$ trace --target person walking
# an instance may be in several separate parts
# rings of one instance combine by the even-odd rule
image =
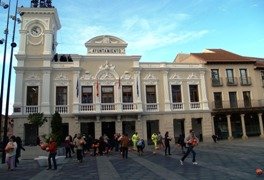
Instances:
[[[64,145],[66,154],[66,158],[69,158],[67,157],[71,158],[72,157],[71,154],[71,147],[70,136],[68,136],[65,138]]]
[[[19,165],[19,157],[21,157],[21,150],[25,151],[25,148],[23,147],[21,138],[18,136],[14,139],[16,139],[17,146],[16,153],[15,164],[15,166],[16,168],[18,163]]]
[[[6,153],[6,157],[5,162],[7,163],[8,169],[9,170],[13,171],[15,167],[15,159],[16,155],[17,143],[14,141],[16,140],[15,136],[11,136],[8,143],[7,144],[5,148]]]
[[[192,129],[188,132],[191,133],[185,138],[185,142],[187,147],[187,150],[183,157],[182,157],[180,161],[180,162],[182,166],[185,159],[190,153],[191,152],[193,156],[192,159],[193,164],[195,165],[199,164],[196,161],[196,152],[194,151],[194,147],[198,145],[199,141],[199,140],[196,136],[193,130]]]
[[[136,145],[138,140],[140,139],[137,132],[136,132],[132,135],[132,139],[131,137],[133,144],[133,150],[136,150]]]
[[[51,163],[51,159],[52,159],[54,167],[54,170],[57,170],[56,153],[57,155],[57,144],[54,138],[51,137],[50,139],[47,147],[46,150],[47,151],[49,152],[48,161],[48,166],[47,170],[50,170],[52,167]]]
[[[156,133],[153,133],[151,137],[151,139],[154,144],[153,154],[157,153],[156,152],[156,149],[158,149],[157,145],[158,137]]]
[[[140,139],[137,143],[137,149],[139,156],[142,156],[143,154],[143,150],[145,146],[145,143],[143,139]]]
[[[86,144],[85,140],[82,138],[81,134],[78,134],[74,141],[74,144],[77,150],[76,149],[77,155],[77,159],[81,164],[83,160],[83,150],[84,144]]]
[[[128,151],[129,139],[127,134],[125,132],[120,141],[120,142],[122,150],[122,155],[123,159],[126,158],[127,160],[128,156]]]
[[[158,132],[158,136],[157,140],[159,140],[157,142],[159,150],[160,149],[161,149],[162,146],[164,148],[165,147],[163,142],[163,138],[160,132]]]
[[[170,148],[170,141],[173,139],[169,137],[169,132],[168,131],[166,132],[164,138],[165,136],[164,142],[165,140],[165,157],[167,155],[167,151],[168,151],[168,155],[171,155]]]

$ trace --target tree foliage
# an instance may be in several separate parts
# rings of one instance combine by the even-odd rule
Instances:
[[[29,114],[28,119],[30,124],[33,124],[39,126],[37,127],[41,127],[46,121],[47,123],[47,118],[43,116],[45,115],[42,113],[32,113],[34,114]]]
[[[52,116],[51,123],[52,135],[53,139],[54,137],[55,139],[59,145],[60,145],[63,140],[62,124],[62,118],[60,114],[56,111]]]

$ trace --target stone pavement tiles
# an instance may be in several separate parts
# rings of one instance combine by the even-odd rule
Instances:
[[[109,180],[113,179],[116,180],[123,179],[127,180],[142,179],[146,180],[151,179],[155,180],[172,179],[182,180],[187,179],[194,180],[198,179],[219,180],[233,180],[248,179],[252,180],[257,179],[264,179],[264,175],[256,176],[255,171],[256,168],[264,168],[264,161],[263,154],[264,140],[257,140],[253,142],[247,141],[237,141],[231,142],[225,141],[217,143],[202,143],[196,148],[198,165],[193,165],[191,161],[191,154],[184,162],[184,166],[180,165],[179,160],[182,155],[178,147],[172,145],[172,156],[164,156],[164,151],[162,150],[158,151],[155,155],[149,150],[145,151],[143,156],[138,156],[136,152],[129,152],[128,159],[122,159],[120,153],[114,152],[107,156],[91,157],[93,156],[86,156],[83,163],[78,163],[75,157],[71,159],[66,159],[66,164],[58,166],[58,171],[51,170],[47,171],[44,167],[38,167],[35,162],[28,160],[22,160],[18,168],[14,171],[7,171],[6,168],[0,168],[0,179],[35,179],[39,180],[43,179],[47,180],[50,179],[54,180],[59,179],[78,179]]]

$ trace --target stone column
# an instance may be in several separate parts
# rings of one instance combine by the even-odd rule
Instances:
[[[245,115],[243,114],[241,114],[240,117],[241,117],[242,131],[243,132],[242,139],[245,139],[243,140],[248,139],[248,136],[246,134],[245,119],[244,120]]]
[[[79,101],[81,94],[81,86],[79,76],[80,72],[78,71],[74,71],[73,77],[72,90],[73,91],[68,91],[74,93],[71,95],[73,103],[73,113],[78,113],[79,111]],[[78,97],[77,95],[78,93]]]
[[[27,42],[26,41],[27,37],[26,33],[27,35],[27,30],[22,30],[18,31],[20,32],[20,38],[19,49],[18,54],[26,54],[26,50],[25,52],[26,48],[26,44]]]
[[[52,37],[53,39],[52,35],[52,31],[50,30],[46,30],[45,32],[44,39],[45,37],[44,44],[44,49],[43,53],[44,55],[48,54],[52,54],[52,39],[53,41]]]
[[[184,121],[184,126],[185,136],[186,138],[189,134],[189,130],[192,129],[192,120],[190,116],[186,116],[185,120]]]
[[[95,123],[95,138],[98,139],[99,139],[100,136],[102,136],[102,124],[100,120],[100,117],[98,116],[95,118],[97,119]]]
[[[264,138],[264,133],[263,126],[262,113],[259,113],[258,116],[259,121],[260,133],[261,133],[260,136],[262,138]]]
[[[142,111],[142,106],[141,91],[141,86],[140,75],[140,71],[136,71],[134,74],[134,86],[133,90],[134,98],[134,102],[137,103],[137,111]]]
[[[41,112],[43,112],[45,114],[49,114],[53,113],[53,111],[51,112],[50,95],[51,89],[50,91],[51,87],[51,70],[44,70],[43,72],[42,83],[42,87],[41,104]]]
[[[168,71],[166,70],[164,71],[163,72],[163,83],[164,97],[165,107],[165,111],[170,111],[170,105],[169,92],[168,77]]]
[[[115,132],[118,133],[122,134],[122,125],[121,116],[117,116],[117,120],[115,124]]]
[[[201,93],[200,93],[202,97],[200,98],[202,99],[201,104],[202,102],[202,107],[204,110],[208,110],[209,109],[207,96],[206,92],[207,93],[206,91],[207,87],[206,89],[205,77],[205,73],[204,71],[200,71],[201,89],[200,87],[200,89]]]
[[[211,116],[212,126],[212,134],[215,135],[215,130],[214,121],[214,117],[216,116]]]
[[[23,86],[24,82],[24,71],[18,71],[17,69],[16,73],[15,90],[15,96],[14,103],[13,108],[14,106],[14,110],[13,114],[22,114],[23,112],[23,108],[22,99],[24,92],[25,87]]]
[[[227,119],[228,129],[228,135],[229,133],[228,139],[231,140],[233,139],[232,133],[231,120],[231,115],[227,115]]]

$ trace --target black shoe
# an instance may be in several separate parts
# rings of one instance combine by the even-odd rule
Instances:
[[[171,155],[173,154],[168,154]]]

